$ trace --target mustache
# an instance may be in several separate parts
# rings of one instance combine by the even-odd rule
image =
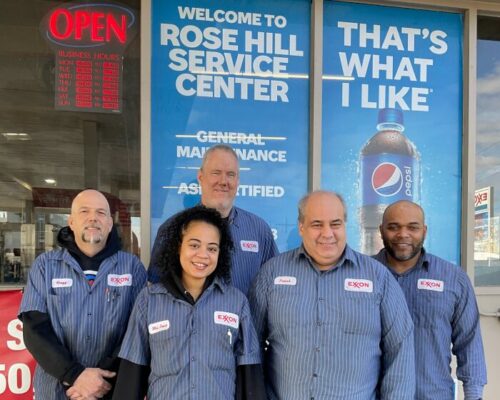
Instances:
[[[91,229],[95,229],[102,230],[102,228],[101,227],[97,225],[91,224],[92,225],[88,225],[84,227],[84,230]]]

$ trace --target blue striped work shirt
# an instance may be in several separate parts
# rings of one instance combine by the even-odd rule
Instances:
[[[270,343],[264,355],[264,367],[269,399],[303,400],[308,399],[320,400],[343,399],[348,400],[395,399],[413,399],[415,387],[413,339],[413,326],[402,292],[386,268],[379,263],[346,247],[344,254],[336,267],[326,272],[318,271],[304,249],[300,248],[276,256],[262,267],[249,294],[249,298],[256,328],[262,344],[265,339]]]
[[[424,251],[414,267],[400,276],[389,268],[403,290],[415,326],[414,331],[417,389],[415,398],[419,400],[453,400],[454,383],[450,375],[451,352],[449,348],[453,345],[452,351],[457,357],[457,377],[463,382],[465,400],[476,400],[481,398],[483,387],[486,383],[486,369],[479,322],[479,315],[475,295],[469,278],[461,268]],[[386,252],[384,248],[375,258],[386,265],[388,265]]]
[[[38,311],[49,315],[53,329],[60,343],[68,349],[74,359],[86,367],[95,367],[102,358],[112,353],[123,337],[134,302],[140,291],[145,286],[147,277],[145,268],[135,255],[119,251],[102,262],[93,285],[89,285],[84,273],[74,258],[64,249],[41,254],[33,263],[22,300],[19,312]],[[34,379],[34,387],[37,399],[50,400],[60,400],[67,399],[63,385],[56,379],[37,366]]]
[[[236,365],[260,364],[260,355],[257,337],[253,324],[247,299],[240,291],[215,278],[214,282],[205,290],[194,305],[172,296],[162,284],[154,284],[144,289],[139,296],[133,310],[119,356],[136,364],[151,366],[151,372],[149,377],[147,399],[152,400],[177,399],[200,399],[235,400]]]
[[[255,276],[262,265],[271,258],[278,254],[278,250],[271,231],[269,227],[265,221],[256,215],[237,207],[233,207],[228,218],[230,232],[234,245],[234,250],[232,254],[232,261],[231,274],[232,284],[246,295]],[[148,271],[148,278],[150,282],[155,283],[159,282],[160,274],[157,265],[159,259],[162,253],[168,227],[170,223],[171,219],[169,219],[160,226],[153,246],[150,265]]]

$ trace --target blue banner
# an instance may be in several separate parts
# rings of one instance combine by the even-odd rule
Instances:
[[[354,247],[368,254],[375,254],[382,246],[378,229],[383,211],[388,204],[403,199],[415,201],[424,208],[428,227],[426,246],[428,250],[453,262],[459,262],[461,193],[462,93],[462,18],[460,14],[338,2],[324,2],[324,49],[322,175],[322,188],[336,190],[345,197],[348,210],[348,242]]]
[[[228,144],[234,148],[240,158],[240,183],[235,204],[257,214],[269,223],[281,251],[299,244],[296,226],[297,202],[307,189],[308,112],[309,102],[309,46],[310,2],[305,0],[288,0],[284,9],[282,1],[190,1],[188,6],[171,1],[152,0],[151,132],[151,226],[153,239],[160,224],[175,212],[199,202],[200,192],[196,176],[203,155],[207,148],[220,143]]]

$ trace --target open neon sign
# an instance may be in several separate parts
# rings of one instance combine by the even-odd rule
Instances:
[[[133,10],[115,3],[103,2],[86,3],[82,2],[72,2],[56,7],[46,14],[40,25],[41,32],[55,52],[55,108],[59,110],[97,112],[121,112],[122,104],[122,85],[123,53],[137,32],[136,15]]]
[[[136,16],[132,10],[120,5],[109,3],[104,4],[98,3],[89,4],[85,3],[77,4],[69,3],[64,6],[53,9],[46,16],[42,25],[46,37],[53,46],[58,47],[87,48],[106,46],[114,51],[123,52],[124,47],[128,44],[136,32]]]

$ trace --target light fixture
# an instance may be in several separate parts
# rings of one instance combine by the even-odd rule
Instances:
[[[22,132],[5,132],[1,134],[5,137],[3,138],[5,138],[10,141],[25,141],[30,140],[32,139],[30,135],[30,134]]]
[[[54,185],[58,182],[53,178],[47,178],[43,180],[48,184],[53,185]]]

